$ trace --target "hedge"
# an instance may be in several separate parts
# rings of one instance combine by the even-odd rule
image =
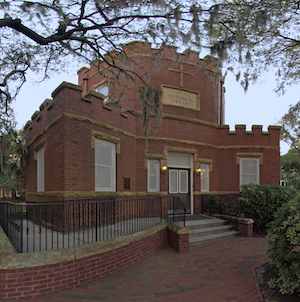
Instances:
[[[300,198],[299,194],[296,198],[282,205],[278,210],[274,216],[274,220],[268,224],[268,232],[269,242],[267,251],[270,261],[276,265],[277,269],[277,276],[272,278],[269,284],[272,288],[278,286],[279,290],[282,294],[287,294],[300,293],[300,217]]]
[[[286,187],[273,185],[257,185],[250,184],[244,185],[242,187],[241,195],[239,199],[239,204],[241,211],[245,217],[254,219],[254,230],[265,230],[267,223],[271,222],[274,218],[274,214],[281,205],[282,205],[295,197],[300,191]]]

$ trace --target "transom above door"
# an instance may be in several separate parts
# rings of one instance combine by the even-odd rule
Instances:
[[[191,154],[187,153],[173,152],[168,152],[167,163],[168,167],[171,168],[171,167],[178,168],[191,168]]]

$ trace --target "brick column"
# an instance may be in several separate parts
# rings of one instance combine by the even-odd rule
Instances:
[[[189,229],[180,226],[174,223],[169,223],[168,228],[168,245],[173,248],[173,249],[179,253],[189,252]]]

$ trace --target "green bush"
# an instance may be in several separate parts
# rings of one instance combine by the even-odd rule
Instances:
[[[212,215],[218,212],[220,208],[220,198],[215,196],[216,195],[210,195],[209,200],[208,210],[207,210],[210,216],[211,215]]]
[[[274,263],[278,270],[277,276],[270,280],[269,285],[272,287],[278,286],[279,290],[282,294],[287,294],[300,293],[300,217],[300,197],[299,194],[296,198],[282,205],[274,216],[274,220],[268,224],[268,232],[269,242],[267,251],[270,261]]]
[[[241,195],[239,199],[239,204],[241,211],[245,217],[254,219],[254,230],[266,230],[266,224],[272,221],[274,217],[274,214],[281,205],[294,198],[298,194],[297,190],[286,187],[273,185],[255,185],[251,184],[247,185],[243,185]]]

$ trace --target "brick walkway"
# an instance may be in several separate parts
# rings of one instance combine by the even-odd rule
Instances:
[[[17,301],[66,301],[70,302],[89,301],[168,301],[227,302],[234,302],[238,301],[245,302],[263,301],[253,274],[255,268],[267,261],[265,253],[267,242],[267,238],[250,238],[238,237],[214,243],[205,246],[191,247],[189,254],[178,254],[168,247],[164,248],[141,261],[106,278],[77,288],[32,299],[25,299]]]

